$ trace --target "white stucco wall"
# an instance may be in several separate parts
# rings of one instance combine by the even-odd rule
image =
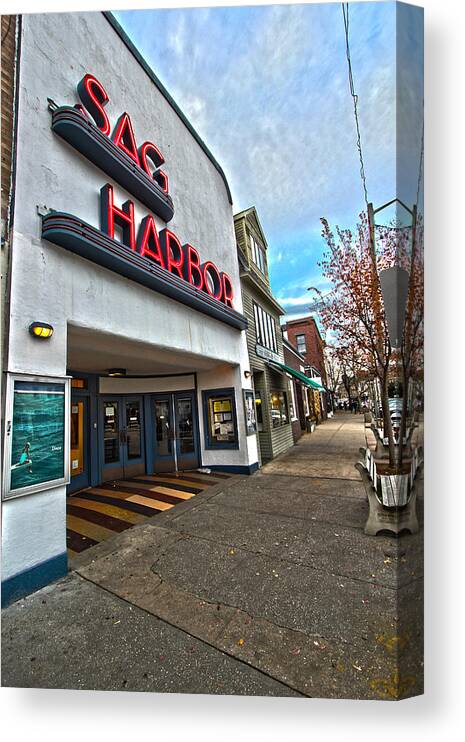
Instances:
[[[153,345],[219,360],[221,371],[204,372],[198,376],[199,396],[203,388],[235,386],[241,437],[239,451],[209,452],[202,453],[203,462],[248,465],[257,461],[256,436],[246,437],[242,409],[242,387],[251,388],[243,373],[249,366],[245,335],[221,322],[186,307],[41,239],[41,222],[37,206],[71,213],[99,228],[99,192],[104,183],[113,183],[117,206],[129,197],[135,202],[136,226],[149,210],[51,131],[51,115],[47,107],[48,96],[59,105],[78,103],[76,85],[87,72],[97,76],[111,98],[105,109],[113,129],[121,112],[129,112],[138,145],[147,140],[153,141],[163,153],[176,214],[169,224],[182,243],[189,242],[198,248],[202,261],[211,260],[231,277],[235,296],[234,308],[242,312],[242,304],[231,206],[222,177],[192,135],[101,13],[24,15],[19,87],[18,139],[11,286],[11,311],[8,371],[59,376],[66,373],[68,323]],[[65,551],[65,488],[4,502],[4,578]],[[40,343],[27,333],[28,325],[38,319],[54,325],[52,340]],[[156,217],[159,228],[166,226]]]

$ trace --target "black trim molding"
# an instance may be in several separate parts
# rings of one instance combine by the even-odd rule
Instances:
[[[62,106],[52,111],[52,130],[98,167],[126,190],[137,198],[154,213],[168,223],[173,217],[174,213],[173,203],[170,196],[166,194],[158,183],[152,179],[118,146],[76,108],[71,106]]]
[[[133,251],[77,217],[63,212],[51,212],[42,217],[42,238],[140,284],[227,324],[239,330],[244,330],[248,327],[246,318],[241,314],[153,262]]]

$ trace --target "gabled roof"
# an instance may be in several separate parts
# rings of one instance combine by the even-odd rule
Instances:
[[[262,227],[259,220],[257,211],[254,205],[234,215],[234,221],[238,220],[242,218],[248,218],[252,217],[256,223],[256,227],[260,233],[261,237],[262,237],[265,248],[267,248],[267,243],[265,235]]]

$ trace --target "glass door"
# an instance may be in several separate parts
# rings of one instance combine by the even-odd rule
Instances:
[[[154,440],[154,468],[156,472],[170,472],[195,468],[199,466],[197,435],[197,419],[195,408],[194,391],[153,395],[153,404],[155,433]]]
[[[172,424],[172,395],[168,394],[166,395],[157,395],[154,399],[155,440],[155,448],[154,452],[155,466],[155,471],[161,472],[166,471],[172,471],[174,468],[174,438]]]
[[[182,470],[192,469],[199,466],[197,447],[197,440],[196,417],[194,409],[194,393],[174,393],[174,405],[176,425],[176,441],[177,469]]]
[[[103,448],[102,477],[103,481],[134,476],[145,473],[145,464],[143,426],[143,414],[142,397],[130,397],[103,398],[101,403],[102,407]]]

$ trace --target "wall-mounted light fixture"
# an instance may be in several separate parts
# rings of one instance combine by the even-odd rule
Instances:
[[[47,323],[43,322],[34,322],[29,325],[29,332],[32,336],[37,337],[43,339],[47,339],[51,337],[54,331],[53,326]]]
[[[109,368],[107,372],[109,377],[121,377],[126,376],[126,369],[124,368]]]
[[[244,373],[245,378],[247,379],[251,377],[252,375],[251,371],[249,370],[245,370]]]

